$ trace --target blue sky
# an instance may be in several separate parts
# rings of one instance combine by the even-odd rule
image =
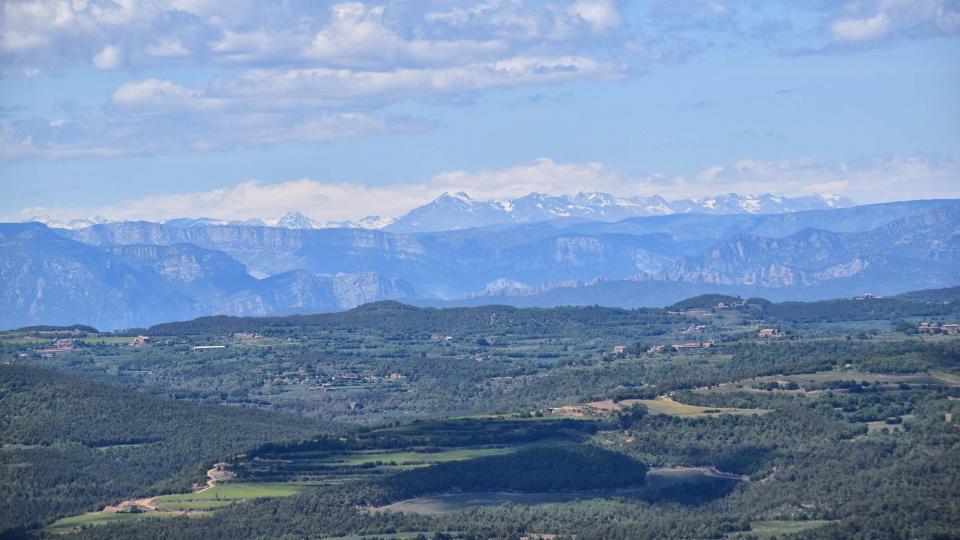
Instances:
[[[0,216],[10,221],[45,214],[67,219],[101,214],[114,219],[156,219],[201,215],[233,219],[272,217],[297,209],[320,221],[398,214],[445,191],[466,191],[476,198],[506,198],[534,191],[558,194],[602,189],[623,196],[701,197],[730,191],[790,195],[831,192],[862,202],[960,196],[960,3],[954,0],[660,1],[570,0],[549,2],[532,0],[337,2],[218,0],[8,0],[0,3]]]

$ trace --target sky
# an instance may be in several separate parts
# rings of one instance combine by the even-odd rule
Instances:
[[[325,2],[317,0],[0,0],[0,221],[19,221],[42,215],[65,219],[92,217],[161,220],[177,217],[272,218],[296,209],[319,221],[399,215],[448,191],[464,191],[477,199],[504,199],[536,192],[555,194],[602,191],[624,196],[702,197],[730,192],[795,196],[816,193],[842,195],[863,203],[960,195],[960,0],[670,0],[407,0],[372,2]]]

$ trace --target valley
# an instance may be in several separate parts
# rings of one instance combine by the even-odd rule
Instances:
[[[85,327],[38,327],[0,333],[3,439],[4,484],[13,487],[0,501],[20,521],[6,522],[7,534],[75,536],[84,538],[273,536],[276,526],[303,536],[328,538],[449,534],[455,538],[511,538],[533,530],[575,535],[579,538],[802,535],[872,535],[883,522],[932,533],[952,529],[954,514],[939,507],[953,497],[960,398],[959,341],[944,331],[960,314],[956,288],[892,297],[781,304],[719,296],[694,297],[664,309],[569,308],[521,309],[503,306],[437,309],[378,302],[340,313],[272,318],[212,317],[159,325],[126,337]],[[78,479],[67,472],[85,462],[86,475]],[[875,483],[897,482],[897,490],[873,490]],[[869,509],[882,501],[886,513]],[[42,476],[33,466],[48,463]]]

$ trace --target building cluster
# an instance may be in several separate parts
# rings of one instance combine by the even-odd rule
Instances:
[[[775,328],[761,328],[758,333],[758,337],[763,338],[775,338],[780,336],[779,330]]]
[[[713,342],[709,341],[705,341],[703,342],[691,342],[672,344],[658,344],[651,347],[646,351],[649,353],[658,353],[668,349],[671,349],[675,351],[682,351],[702,349],[708,349],[713,346]]]
[[[707,325],[699,324],[701,325],[693,325],[682,331],[683,334],[702,332],[707,329]]]
[[[921,322],[918,326],[918,331],[921,333],[954,335],[960,334],[960,324],[954,323],[950,323],[946,324],[933,322]]]
[[[149,336],[138,335],[131,341],[130,346],[136,348],[142,348],[147,347],[153,344],[153,339]]]
[[[307,390],[316,391],[324,391],[333,390],[340,387],[350,387],[367,384],[392,383],[398,383],[405,379],[405,376],[397,372],[393,372],[385,376],[381,376],[368,373],[342,373],[335,375],[311,375],[302,367],[295,371],[279,373],[270,380],[271,385],[303,385],[310,384]]]
[[[35,353],[47,358],[52,357],[54,354],[73,351],[77,348],[79,342],[75,339],[64,338],[60,339],[57,339],[53,341],[50,347],[42,349],[36,350]]]

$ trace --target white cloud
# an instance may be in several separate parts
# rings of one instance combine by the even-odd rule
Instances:
[[[50,159],[107,158],[134,155],[206,151],[290,142],[326,142],[364,136],[372,136],[421,130],[427,127],[424,123],[402,118],[375,116],[360,112],[312,111],[293,110],[259,111],[231,109],[226,102],[197,95],[195,91],[171,84],[167,81],[151,80],[125,88],[117,97],[118,101],[108,112],[100,110],[80,110],[72,116],[51,121],[36,119],[20,121],[0,118],[0,159],[39,158]]]
[[[509,52],[509,45],[501,40],[431,40],[419,38],[405,39],[385,24],[383,6],[368,7],[360,3],[339,4],[332,8],[332,21],[316,34],[306,54],[310,59],[342,65],[359,66],[394,66],[415,63],[467,63],[478,58],[485,58]]]
[[[199,84],[154,77],[129,81],[116,88],[107,104],[67,113],[65,118],[43,119],[25,111],[0,120],[8,136],[0,140],[0,155],[31,158],[93,157],[177,151],[195,151],[272,141],[335,140],[339,128],[343,138],[421,128],[431,123],[387,118],[379,110],[397,102],[451,100],[497,88],[554,84],[577,80],[611,80],[629,75],[628,65],[590,49],[589,37],[607,34],[622,23],[614,0],[567,0],[547,3],[519,0],[437,2],[446,7],[470,4],[471,15],[453,23],[438,14],[432,3],[419,10],[402,2],[295,3],[285,8],[262,0],[237,0],[226,9],[214,0],[133,0],[91,1],[19,0],[0,4],[0,47],[9,54],[0,57],[0,73],[20,75],[64,67],[81,58],[99,69],[144,68],[171,62],[227,62],[239,64],[242,70]],[[517,20],[530,22],[529,32],[513,32]]]
[[[846,161],[829,161],[810,159],[770,161],[743,159],[729,165],[717,165],[706,168],[688,179],[681,178],[666,186],[665,192],[685,196],[722,191],[734,191],[742,193],[770,193],[792,196],[822,193],[842,195],[861,203],[882,202],[923,198],[957,198],[956,178],[960,177],[960,164],[951,157],[931,156],[888,157]]]
[[[122,61],[122,54],[120,49],[113,45],[107,45],[98,53],[93,58],[93,63],[96,68],[104,70],[110,70],[120,68]]]
[[[12,0],[0,3],[0,53],[5,53],[6,74],[13,75],[24,64],[51,70],[67,67],[97,57],[96,67],[111,69],[119,66],[119,60],[134,66],[155,66],[174,59],[191,58],[197,62],[224,61],[250,66],[271,63],[337,67],[390,69],[410,65],[464,64],[523,53],[526,49],[543,49],[543,40],[550,40],[553,54],[569,54],[584,46],[583,37],[602,36],[620,26],[620,12],[614,0],[567,0],[545,3],[534,0],[455,1],[441,3],[452,15],[448,16],[432,7],[436,2],[409,4],[392,0],[335,3],[319,2],[296,2],[279,5],[271,0],[25,0]],[[119,43],[127,54],[119,58]]]
[[[853,18],[841,19],[834,21],[831,25],[831,33],[834,39],[840,41],[866,41],[876,39],[887,34],[890,28],[889,19],[886,13],[881,12],[871,17],[865,18]]]
[[[168,105],[172,102],[185,102],[195,101],[201,97],[199,90],[187,88],[166,80],[149,79],[140,81],[125,83],[112,94],[112,102],[124,106],[161,106]]]
[[[176,38],[168,38],[148,45],[145,49],[145,53],[150,56],[165,58],[172,58],[185,57],[190,55],[190,51]]]
[[[463,191],[478,199],[502,199],[522,196],[533,192],[557,194],[584,191],[603,191],[621,193],[629,189],[629,181],[615,169],[600,163],[572,164],[558,163],[548,158],[541,158],[530,162],[506,168],[471,171],[444,171],[432,177],[427,185],[434,192],[452,192]]]
[[[172,81],[155,78],[126,82],[114,91],[108,104],[100,109],[82,109],[54,122],[27,115],[17,118],[0,118],[0,125],[9,135],[0,140],[0,155],[16,158],[68,158],[210,150],[228,147],[297,141],[323,141],[424,129],[432,125],[430,121],[391,117],[369,111],[405,100],[430,100],[463,95],[496,88],[551,84],[580,79],[613,79],[623,76],[623,67],[583,57],[572,56],[544,58],[516,57],[470,65],[430,68],[406,68],[387,71],[360,71],[324,68],[277,70],[247,70],[231,79],[218,80],[206,87],[189,87]]]
[[[298,210],[319,221],[357,219],[368,215],[397,216],[446,192],[464,191],[479,200],[514,198],[530,193],[571,194],[583,191],[602,191],[624,196],[659,194],[668,198],[702,197],[732,191],[742,194],[770,193],[787,196],[799,196],[820,193],[846,196],[860,203],[927,198],[956,198],[955,180],[960,172],[960,163],[945,157],[903,157],[874,159],[857,162],[826,162],[814,160],[763,161],[744,159],[731,164],[714,166],[688,177],[660,173],[634,177],[602,163],[560,163],[544,158],[502,169],[443,171],[423,181],[371,186],[349,182],[323,182],[307,179],[270,184],[249,180],[231,187],[204,192],[166,194],[130,200],[106,206],[62,208],[27,208],[3,221],[19,221],[43,214],[66,220],[101,215],[114,219],[164,220],[176,217],[208,217],[232,220],[277,217],[291,210]]]
[[[413,69],[408,68],[385,71],[359,71],[323,68],[282,70],[248,70],[232,80],[218,82],[213,90],[220,95],[273,104],[275,106],[307,105],[314,106],[374,106],[409,99],[419,99],[473,92],[495,88],[557,83],[577,79],[611,79],[623,76],[623,66],[604,63],[589,58],[573,56],[547,58],[515,57],[495,61],[461,66]]]
[[[845,3],[831,18],[828,25],[829,35],[837,43],[862,44],[897,37],[925,37],[937,35],[947,35],[960,33],[960,8],[956,3],[949,0],[858,0]]]
[[[621,21],[617,7],[612,0],[578,0],[571,8],[574,13],[583,20],[587,21],[594,31],[601,32],[616,28],[621,25]]]

